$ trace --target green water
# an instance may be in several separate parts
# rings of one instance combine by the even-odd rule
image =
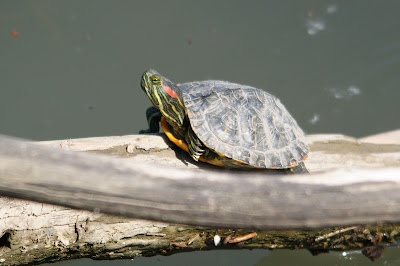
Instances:
[[[400,49],[399,19],[400,1],[268,1],[250,4],[240,1],[62,1],[2,1],[0,12],[0,114],[0,133],[39,140],[131,134],[145,127],[144,109],[151,104],[140,88],[139,80],[143,71],[151,67],[176,82],[209,79],[219,79],[251,85],[264,89],[279,97],[307,133],[341,133],[354,136],[364,136],[400,127],[399,113]],[[20,35],[13,39],[9,33],[15,29]]]
[[[400,128],[399,110],[400,85],[400,1],[338,1],[193,1],[4,1],[0,4],[0,133],[38,140],[133,134],[146,127],[144,112],[150,102],[140,88],[139,82],[142,71],[152,67],[175,82],[211,79],[221,79],[262,88],[279,97],[307,133],[340,133],[358,137]],[[257,260],[250,259],[260,252],[238,251],[235,256],[246,258],[250,265],[263,265],[274,258],[276,263],[293,257],[296,263],[341,264],[348,259],[327,255],[312,257],[296,251],[265,253]],[[157,258],[164,264],[175,264],[174,260],[186,255],[188,260],[198,260],[200,255],[188,254]],[[385,262],[389,265],[395,265],[400,256],[393,252],[375,265]],[[148,265],[155,263],[154,258],[143,258],[140,262]],[[369,262],[363,258],[350,263],[355,264]],[[235,260],[229,265],[243,265],[243,261]],[[221,253],[223,258],[229,258],[231,253]]]

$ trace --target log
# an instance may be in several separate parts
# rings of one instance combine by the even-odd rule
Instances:
[[[2,197],[0,201],[0,229],[7,229],[0,234],[0,265],[15,265],[38,264],[79,258],[106,259],[130,259],[140,256],[169,255],[177,253],[198,250],[225,249],[252,249],[256,248],[271,249],[285,248],[294,249],[309,249],[314,254],[331,250],[339,251],[379,247],[390,245],[400,240],[400,226],[393,225],[381,226],[355,226],[306,230],[256,230],[212,228],[148,221],[104,214],[97,212],[74,210],[58,206]],[[218,246],[213,240],[221,238]],[[248,235],[252,238],[242,238]],[[245,239],[245,241],[236,242]]]
[[[183,152],[175,148],[161,135],[134,135],[118,137],[91,138],[33,143],[4,136],[0,137],[0,202],[0,262],[5,265],[48,262],[71,258],[88,257],[100,259],[128,258],[161,254],[167,255],[179,251],[220,248],[306,248],[312,250],[346,250],[399,240],[400,227],[396,225],[375,226],[374,224],[399,223],[399,189],[400,145],[370,143],[339,135],[308,135],[312,151],[306,164],[312,175],[277,175],[276,171],[238,171],[224,170],[201,163],[195,163]],[[85,211],[6,197],[16,197],[89,210]],[[240,243],[230,242],[226,239],[242,239],[252,234],[252,238]],[[213,242],[215,235],[223,237],[218,248]],[[146,221],[126,217],[145,218],[162,222]],[[342,226],[337,228],[311,229],[328,226]],[[301,228],[297,230],[273,230]]]
[[[393,130],[391,131],[373,135],[365,137],[359,139],[359,141],[364,142],[368,142],[376,144],[400,144],[400,129],[396,129],[398,130]]]
[[[136,218],[215,227],[273,229],[312,228],[341,225],[392,223],[400,222],[400,145],[362,143],[353,138],[337,135],[316,135],[308,136],[312,151],[306,163],[312,174],[283,176],[278,171],[233,171],[225,170],[202,163],[193,163],[186,153],[169,146],[169,142],[159,135],[133,136],[56,141],[37,144],[4,137],[0,141],[0,195],[16,197],[65,206]],[[100,153],[112,153],[114,157],[96,154],[78,153],[70,150],[88,150]],[[67,150],[54,149],[54,145]],[[82,142],[87,143],[78,148]]]

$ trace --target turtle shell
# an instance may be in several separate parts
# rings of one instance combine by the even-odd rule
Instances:
[[[252,87],[228,82],[208,80],[210,81],[192,82],[179,85],[181,90],[184,103],[193,130],[205,146],[219,154],[237,161],[245,163],[255,167],[266,168],[289,168],[295,166],[306,158],[309,150],[304,133],[290,114],[276,97],[262,90]]]

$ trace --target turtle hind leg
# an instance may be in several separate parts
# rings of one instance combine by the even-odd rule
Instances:
[[[139,131],[139,134],[152,133],[158,133],[160,129],[159,123],[161,119],[162,115],[160,110],[152,106],[153,107],[149,107],[146,111],[146,115],[149,127],[149,129]]]
[[[302,162],[300,162],[297,166],[287,169],[285,169],[286,173],[294,174],[298,174],[309,173],[308,169],[306,168],[304,163]]]
[[[185,139],[188,146],[188,151],[190,156],[196,161],[198,161],[202,154],[204,153],[205,149],[204,145],[202,143],[197,136],[196,136],[191,127],[190,126],[185,136]]]

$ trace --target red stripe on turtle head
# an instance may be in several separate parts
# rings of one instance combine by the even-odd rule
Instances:
[[[168,92],[168,95],[174,98],[178,98],[178,96],[174,90],[170,87],[165,85],[162,85],[162,87],[167,94]]]

